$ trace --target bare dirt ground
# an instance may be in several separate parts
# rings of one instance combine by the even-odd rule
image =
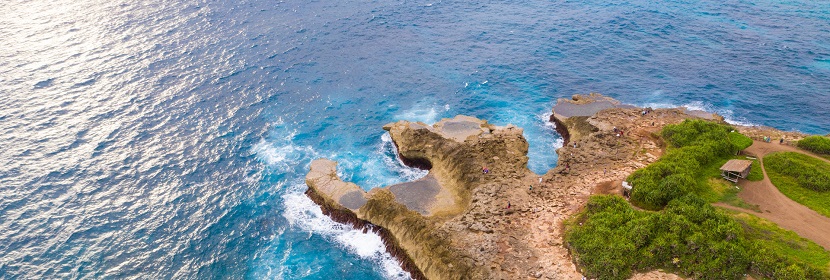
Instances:
[[[622,184],[621,186],[622,181],[617,180],[615,181],[608,181],[602,182],[596,185],[593,190],[591,194],[611,194],[622,195]]]
[[[828,162],[830,161],[788,145],[781,145],[777,143],[767,143],[756,140],[745,152],[758,158],[761,163],[764,179],[756,182],[741,180],[739,185],[742,189],[738,196],[746,202],[760,206],[761,213],[718,203],[717,206],[747,213],[769,220],[786,229],[794,231],[799,235],[815,242],[829,251],[830,249],[830,219],[790,199],[783,194],[771,183],[763,166],[763,157],[767,154],[780,151],[796,152],[812,156]]]

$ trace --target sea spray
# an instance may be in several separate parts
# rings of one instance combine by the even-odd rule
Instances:
[[[382,140],[377,153],[383,154],[383,160],[388,170],[392,170],[398,178],[402,178],[406,181],[414,181],[424,177],[428,174],[428,170],[423,170],[406,166],[399,156],[398,151],[388,132],[387,132],[382,135]]]
[[[377,265],[388,279],[410,279],[409,273],[405,272],[395,258],[387,252],[383,240],[375,232],[356,229],[350,225],[341,224],[334,221],[329,217],[323,214],[321,208],[300,191],[305,188],[305,184],[296,184],[283,197],[284,210],[283,215],[291,225],[309,233],[318,234],[349,252],[360,258],[369,260]]]
[[[415,122],[418,121],[428,124],[432,124],[438,121],[442,117],[445,112],[449,111],[449,105],[444,105],[437,109],[438,105],[432,104],[428,104],[425,102],[419,102],[412,107],[398,114],[394,115],[396,120],[406,120]]]
[[[319,152],[312,147],[296,144],[295,134],[283,126],[285,132],[271,141],[262,139],[251,147],[251,152],[270,168],[294,174],[304,174],[308,169],[311,160],[322,157],[331,157],[343,162],[347,168],[338,168],[338,175],[359,179],[358,183],[364,184],[371,182],[383,185],[415,180],[426,175],[427,171],[404,166],[397,155],[397,151],[388,134],[384,133],[379,139],[374,153],[365,161],[349,153]],[[316,204],[303,193],[306,189],[304,182],[297,180],[289,184],[281,196],[282,215],[293,229],[320,236],[334,245],[358,258],[374,263],[373,269],[388,279],[411,279],[410,273],[406,272],[396,258],[388,252],[384,241],[377,231],[368,231],[356,228],[352,225],[336,222],[324,214],[319,205]],[[283,260],[277,265],[258,268],[256,275],[269,278],[297,277],[304,275],[311,276],[322,268],[309,267],[299,272],[291,270],[287,273],[298,273],[302,275],[286,275],[285,260],[290,256],[290,247],[283,254],[269,253],[276,259]],[[370,171],[368,175],[364,174],[357,175],[346,171],[355,166],[365,168]]]
[[[529,157],[528,168],[532,171],[538,174],[543,174],[557,165],[558,157],[556,150],[563,146],[563,139],[556,130],[555,124],[549,120],[552,114],[550,110],[546,110],[539,113],[530,115],[531,118],[518,124],[519,125],[525,127],[524,135],[529,144],[528,157]]]

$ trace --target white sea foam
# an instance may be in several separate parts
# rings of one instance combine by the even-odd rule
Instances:
[[[306,187],[301,184],[295,184],[283,197],[284,210],[283,215],[291,225],[309,233],[318,234],[331,241],[359,258],[368,260],[376,264],[387,279],[411,279],[410,274],[404,271],[396,259],[386,252],[382,239],[376,234],[370,231],[365,233],[350,226],[335,222],[323,214],[319,206],[301,192]]]
[[[282,196],[284,209],[282,213],[291,226],[312,234],[318,234],[359,258],[368,260],[374,263],[376,268],[388,279],[411,279],[409,273],[404,271],[396,259],[386,252],[382,239],[378,235],[371,232],[365,233],[350,226],[335,222],[323,214],[319,207],[302,193],[306,187],[302,181],[296,181],[288,188]],[[252,147],[252,153],[261,161],[273,168],[287,172],[297,172],[298,165],[307,164],[313,159],[321,156],[311,146],[302,146],[294,143],[295,132],[287,132],[282,137],[270,141],[263,139]],[[264,267],[263,277],[278,279],[284,278],[285,271],[282,265],[274,267]],[[397,171],[404,174],[404,178],[420,178],[418,173],[401,164]],[[290,247],[284,253],[272,255],[283,265],[290,255]],[[303,274],[312,275],[321,269],[321,267],[309,267],[307,271],[299,272]],[[390,145],[391,139],[382,138],[382,145]],[[299,275],[291,275],[292,278]]]
[[[546,112],[537,115],[537,118],[543,123],[545,128],[555,130],[556,126],[557,125],[553,122],[549,120],[553,114],[551,111],[544,111]]]
[[[287,170],[294,167],[302,161],[315,155],[316,153],[312,147],[295,145],[290,139],[293,138],[293,134],[286,136],[279,144],[275,145],[263,139],[252,147],[252,151],[258,159],[270,166],[279,169]]]
[[[556,124],[550,120],[553,113],[550,110],[545,112],[537,115],[543,124],[544,131],[551,133],[554,135],[558,135],[558,132],[556,130]],[[564,140],[561,136],[559,137],[555,137],[551,147],[554,151],[560,148],[564,145]]]
[[[555,130],[555,124],[550,121],[551,112],[546,110],[537,114],[524,116],[524,122],[518,123],[525,128],[524,134],[529,144],[528,156],[529,158],[528,167],[534,172],[538,174],[544,174],[551,168],[556,167],[558,156],[555,151],[563,146],[563,140]]]
[[[405,110],[402,112],[395,115],[394,118],[398,120],[405,120],[415,122],[419,121],[428,124],[434,124],[447,112],[451,109],[450,104],[440,105],[434,102],[423,100],[413,105],[411,108]]]
[[[752,123],[742,117],[738,117],[734,116],[734,111],[727,109],[717,108],[711,104],[705,103],[701,101],[695,101],[682,105],[691,110],[696,110],[710,112],[714,112],[724,117],[724,120],[728,123],[735,125],[748,126],[757,126],[757,124]]]
[[[381,187],[399,183],[417,180],[427,175],[428,171],[406,166],[401,160],[398,154],[390,135],[387,132],[379,136],[373,151],[361,152],[361,154],[355,154],[349,151],[342,153],[334,154],[332,158],[339,162],[337,173],[341,180],[353,182],[366,189],[368,188]]]
[[[381,137],[382,141],[378,149],[378,151],[382,156],[383,161],[387,169],[391,170],[399,176],[404,182],[409,181],[413,181],[422,178],[428,174],[428,170],[423,170],[406,166],[401,160],[396,147],[393,142],[389,133],[384,133]]]
[[[433,108],[422,108],[414,107],[416,108],[409,109],[399,114],[395,114],[395,119],[413,121],[419,121],[424,123],[431,124],[437,122],[438,112]]]

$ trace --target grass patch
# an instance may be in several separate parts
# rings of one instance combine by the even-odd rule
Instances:
[[[769,177],[773,184],[784,194],[789,198],[825,216],[830,217],[830,164],[803,154],[788,152],[771,153],[764,158],[765,166]]]
[[[765,178],[764,177],[763,171],[759,162],[757,159],[752,159],[751,170],[749,174],[746,179],[750,181],[761,181]]]
[[[733,183],[722,178],[720,171],[721,166],[731,159],[753,160],[750,173],[746,179],[752,181],[759,181],[763,180],[763,172],[757,159],[749,159],[745,156],[733,156],[731,157],[722,159],[706,167],[702,174],[713,193],[705,199],[709,202],[721,202],[729,205],[754,211],[759,213],[761,208],[757,205],[744,202],[738,195],[740,189]]]
[[[747,273],[778,279],[830,279],[827,267],[830,254],[817,245],[769,223],[745,214],[732,214],[715,208],[693,194],[689,194],[671,201],[661,212],[636,211],[620,196],[592,196],[585,209],[566,223],[565,241],[586,276],[599,279],[627,279],[633,272],[663,269],[685,276],[698,279],[743,279]]]
[[[759,181],[763,180],[763,172],[757,159],[749,159],[745,156],[732,156],[727,158],[723,158],[712,163],[703,168],[701,172],[697,175],[698,180],[698,184],[705,185],[705,188],[701,188],[697,193],[700,197],[710,203],[717,202],[721,202],[730,205],[758,212],[761,212],[758,205],[751,204],[744,202],[737,194],[741,191],[731,182],[726,180],[721,177],[720,167],[731,159],[753,160],[750,173],[746,179],[752,181]]]
[[[762,247],[775,251],[776,254],[788,256],[797,261],[807,264],[812,267],[819,269],[827,270],[830,263],[830,254],[820,246],[807,239],[801,237],[791,231],[780,228],[774,223],[764,219],[749,214],[736,212],[733,216],[743,226],[748,238],[752,239],[760,243]]]
[[[734,143],[738,149],[738,150],[742,150],[747,148],[753,144],[753,140],[750,138],[744,135],[734,131],[733,131],[728,134],[728,135],[730,142]]]
[[[720,197],[718,201],[729,205],[757,212],[761,212],[759,205],[749,204],[742,200],[737,194],[741,191],[738,187],[733,185],[729,182],[722,179],[710,178],[709,183],[713,190],[719,193]]]
[[[805,137],[797,142],[797,146],[802,149],[810,151],[814,153],[826,155],[830,155],[830,138],[827,137],[814,135],[814,136]]]

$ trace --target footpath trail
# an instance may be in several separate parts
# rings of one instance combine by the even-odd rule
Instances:
[[[764,180],[755,182],[742,179],[739,184],[742,189],[738,196],[746,202],[760,206],[761,213],[745,209],[719,204],[717,206],[731,209],[755,215],[773,222],[786,229],[794,231],[799,235],[815,242],[829,251],[830,249],[830,219],[790,199],[780,192],[770,181],[763,164],[763,157],[770,153],[781,151],[795,152],[805,154],[829,162],[825,159],[788,145],[782,145],[775,143],[767,143],[756,140],[745,152],[758,158],[760,162],[764,176]]]

